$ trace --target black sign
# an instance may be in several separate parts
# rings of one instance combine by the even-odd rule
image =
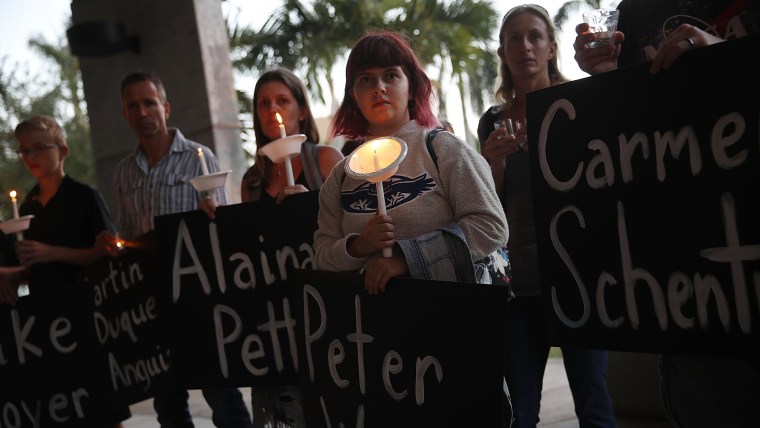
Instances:
[[[502,287],[396,278],[379,297],[365,294],[361,275],[315,272],[312,244],[318,209],[317,191],[289,197],[280,206],[268,201],[220,207],[213,223],[201,211],[156,217],[156,231],[131,244],[119,257],[105,259],[90,267],[77,285],[23,298],[16,307],[0,306],[0,370],[0,411],[10,426],[34,426],[35,422],[65,417],[72,426],[109,425],[119,407],[153,395],[163,388],[183,389],[228,386],[302,385],[308,426],[340,426],[459,425],[500,426],[503,418],[502,370],[508,289]]]
[[[166,338],[172,351],[172,371],[176,376],[175,383],[191,389],[206,386],[244,386],[291,383],[297,385],[297,355],[292,308],[292,282],[290,276],[295,268],[314,269],[313,233],[317,229],[318,191],[287,197],[282,204],[266,201],[218,207],[214,223],[201,211],[156,217],[156,227],[161,273],[159,289],[169,320]]]
[[[363,285],[363,275],[314,271],[298,271],[297,312],[304,323],[298,328],[304,410],[309,427],[351,426],[358,427],[425,426],[501,426],[504,416],[502,385],[505,323],[508,292],[506,287],[395,278],[389,283],[385,292],[378,295],[367,295]]]
[[[97,342],[106,351],[107,377],[111,388],[124,402],[135,403],[155,395],[155,390],[167,386],[171,364],[171,353],[161,333],[166,316],[159,306],[156,279],[156,251],[148,244],[153,238],[151,233],[134,242],[118,257],[103,259],[87,269],[81,280],[81,286],[88,290],[93,305],[92,322]]]
[[[754,36],[688,52],[671,69],[651,76],[648,63],[548,88],[528,95],[529,132],[536,228],[543,285],[554,343],[636,351],[741,354],[758,342],[760,290],[760,101],[760,69],[752,52],[760,52],[760,39]]]
[[[115,421],[113,414],[115,398],[106,382],[106,373],[102,351],[96,346],[91,326],[92,303],[89,292],[83,288],[68,286],[37,292],[21,298],[15,306],[0,305],[0,377],[2,384],[0,388],[0,426],[27,427],[52,426],[73,427],[106,425]]]

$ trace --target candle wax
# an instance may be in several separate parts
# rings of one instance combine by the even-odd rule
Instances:
[[[383,181],[375,182],[376,188],[378,208],[378,214],[384,215],[388,213],[387,212],[384,196]],[[392,249],[389,247],[383,249],[383,257],[392,257]],[[376,156],[374,160],[377,160]],[[377,167],[377,161],[376,164]]]
[[[19,215],[17,203],[17,200],[14,196],[12,199],[12,206],[14,219],[18,219],[19,217]]]
[[[203,151],[200,147],[198,150],[198,156],[202,171],[203,175],[208,175],[209,173],[205,160],[203,153]]]

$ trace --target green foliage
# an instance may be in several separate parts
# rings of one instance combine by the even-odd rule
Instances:
[[[331,77],[334,66],[343,58],[357,39],[368,31],[384,28],[397,30],[406,34],[412,41],[422,62],[439,73],[430,77],[438,81],[439,101],[444,101],[441,90],[453,79],[454,85],[467,92],[473,106],[482,111],[484,95],[492,93],[495,74],[495,54],[489,47],[493,30],[498,18],[489,1],[463,0],[444,1],[440,0],[316,0],[312,1],[286,0],[281,8],[259,29],[234,27],[230,32],[233,65],[239,70],[258,74],[276,67],[290,68],[300,74],[313,97],[325,103],[325,81],[332,103],[337,100]],[[445,105],[441,105],[440,112],[445,116]]]
[[[17,190],[22,201],[26,193],[35,183],[34,178],[29,175],[20,159],[15,152],[17,146],[12,134],[16,125],[25,119],[37,115],[48,115],[56,119],[65,131],[70,151],[65,163],[65,171],[79,180],[96,186],[94,163],[90,141],[89,129],[78,63],[62,41],[53,44],[41,39],[31,39],[28,45],[52,66],[41,76],[33,76],[18,66],[11,68],[5,67],[6,58],[0,58],[0,193],[0,216],[5,219],[12,217],[9,190]]]

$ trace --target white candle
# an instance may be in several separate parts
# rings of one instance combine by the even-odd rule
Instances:
[[[208,175],[209,173],[205,160],[203,153],[203,149],[202,148],[198,148],[198,156],[202,171],[203,176],[204,175]]]
[[[381,181],[375,183],[376,187],[378,210],[378,214],[384,215],[388,213],[387,212],[384,196],[383,182]],[[375,171],[376,172],[381,169],[376,149],[373,154],[373,159]],[[389,247],[383,249],[383,257],[392,257],[392,249]]]
[[[287,136],[284,124],[283,123],[281,115],[278,113],[276,113],[276,117],[279,124],[280,136],[281,138],[285,138]]]
[[[378,213],[383,215],[387,214],[386,206],[384,196],[383,182],[381,181],[375,183],[376,187],[377,199],[378,209]],[[387,247],[383,249],[383,257],[392,257],[392,248]]]
[[[14,219],[18,219],[19,217],[17,202],[17,201],[16,197],[17,193],[14,189],[10,192],[10,196],[12,201],[12,206]]]
[[[16,197],[17,193],[14,189],[10,192],[10,196],[12,201],[12,208],[14,219],[18,219],[19,215]],[[17,241],[22,241],[23,239],[23,234],[21,231],[17,231],[19,232],[16,232]]]
[[[290,155],[286,155],[285,160],[285,165],[286,175],[288,186],[294,186],[294,179]]]
[[[287,182],[288,186],[294,186],[294,180],[291,160],[290,155],[287,155],[284,160],[286,173]],[[283,123],[281,115],[279,113],[275,113],[277,120],[279,124],[280,136],[282,138],[286,138],[287,134],[286,133],[285,127]]]

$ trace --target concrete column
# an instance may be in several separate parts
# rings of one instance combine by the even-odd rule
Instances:
[[[100,191],[112,209],[112,172],[115,165],[136,147],[138,141],[123,119],[120,95],[120,81],[128,72],[136,70],[152,71],[160,76],[166,87],[167,97],[172,109],[168,124],[180,129],[186,137],[208,146],[218,155],[222,170],[233,170],[226,183],[231,203],[240,202],[240,182],[246,167],[244,154],[241,144],[237,99],[233,84],[228,38],[219,0],[72,0],[72,19],[74,25],[94,21],[122,24],[127,34],[139,44],[139,51],[128,50],[99,56],[80,56],[79,60],[90,122],[92,142]]]

